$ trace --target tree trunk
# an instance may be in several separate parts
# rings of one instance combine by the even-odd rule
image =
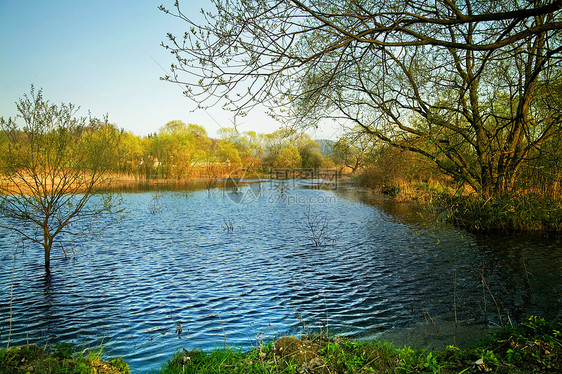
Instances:
[[[46,276],[49,277],[51,273],[50,268],[50,254],[53,242],[53,237],[50,233],[47,227],[48,227],[46,222],[45,221],[43,228],[44,240],[42,244],[44,249],[44,253],[45,271]]]
[[[49,277],[51,273],[50,268],[50,256],[51,246],[48,242],[44,247],[45,265],[45,273],[47,277]]]

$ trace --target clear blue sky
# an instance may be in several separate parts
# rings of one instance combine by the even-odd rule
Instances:
[[[232,127],[232,114],[216,109],[192,112],[196,105],[183,96],[181,87],[160,80],[173,61],[173,56],[159,45],[169,32],[181,35],[188,29],[185,23],[158,10],[158,5],[173,6],[173,0],[0,0],[0,116],[7,117],[16,115],[15,101],[30,90],[31,85],[43,89],[44,97],[55,103],[70,102],[82,107],[81,114],[85,115],[89,109],[93,115],[100,117],[107,113],[111,122],[138,135],[146,135],[156,131],[168,121],[179,120],[204,126],[212,137],[220,127]],[[237,119],[240,131],[274,132],[280,125],[260,112],[252,112],[248,117]],[[208,0],[183,0],[182,5],[183,11],[190,16],[197,17],[201,8],[211,9]],[[328,137],[332,134],[328,133],[310,134],[316,137]]]

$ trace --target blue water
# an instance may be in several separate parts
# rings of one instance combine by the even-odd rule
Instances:
[[[125,193],[123,199],[127,212],[121,221],[106,228],[98,238],[66,247],[66,259],[61,250],[53,249],[52,278],[45,281],[41,249],[22,242],[8,232],[0,232],[0,343],[5,345],[9,336],[12,344],[74,342],[87,347],[104,342],[106,356],[123,356],[134,373],[147,373],[158,369],[178,349],[210,349],[227,344],[250,348],[276,336],[322,330],[356,337],[374,336],[394,328],[407,327],[424,321],[451,322],[456,317],[466,324],[501,324],[533,313],[559,319],[562,284],[560,272],[562,266],[561,243],[555,238],[480,236],[443,224],[404,205],[371,198],[353,189],[323,190],[291,187],[281,192],[263,183],[259,189],[222,190],[172,191]],[[13,324],[9,334],[10,291],[13,284]],[[25,251],[13,259],[15,249]]]

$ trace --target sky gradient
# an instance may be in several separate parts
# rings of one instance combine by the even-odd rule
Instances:
[[[193,111],[195,104],[183,95],[181,86],[159,80],[168,72],[173,56],[159,45],[169,32],[181,35],[188,28],[185,23],[158,10],[158,5],[173,7],[173,1],[157,0],[97,0],[93,1],[51,0],[0,0],[0,116],[7,117],[16,115],[16,101],[30,90],[31,85],[43,89],[44,97],[54,103],[70,102],[81,107],[80,115],[86,115],[88,110],[98,118],[108,113],[110,122],[137,135],[147,135],[156,131],[170,120],[178,120],[201,125],[214,137],[219,127],[232,127],[233,115],[218,108]],[[280,125],[259,110],[237,120],[240,131],[274,132]],[[197,19],[200,8],[211,9],[209,0],[189,0],[182,3],[184,12]],[[310,133],[314,137],[334,137],[329,130],[322,133]]]

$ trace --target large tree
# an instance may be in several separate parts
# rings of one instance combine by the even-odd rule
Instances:
[[[204,22],[196,23],[186,15],[177,1],[174,9],[161,9],[187,22],[190,30],[180,37],[169,34],[165,45],[177,58],[168,80],[186,85],[186,94],[203,106],[222,102],[233,111],[244,112],[259,103],[267,105],[277,117],[315,126],[323,119],[334,118],[358,126],[365,132],[391,145],[423,154],[445,172],[484,196],[505,194],[512,189],[523,168],[534,158],[543,155],[551,141],[560,138],[562,132],[560,96],[557,88],[562,80],[561,0],[211,0],[215,7],[214,11],[203,11]]]
[[[341,137],[333,146],[333,156],[335,162],[343,167],[349,167],[354,174],[359,169],[365,167],[367,163],[372,162],[375,158],[375,156],[380,147],[372,137],[364,133],[361,128],[356,129],[350,129],[349,134]]]
[[[64,251],[64,245],[81,240],[86,235],[96,233],[100,227],[97,223],[108,223],[107,217],[116,218],[121,210],[119,202],[113,194],[95,194],[104,187],[120,134],[113,127],[94,119],[79,118],[75,116],[77,109],[73,104],[55,105],[44,99],[41,91],[36,92],[32,87],[30,95],[25,95],[16,103],[19,116],[11,118],[0,117],[0,127],[6,137],[6,142],[0,151],[0,213],[3,217],[0,226],[18,233],[23,237],[41,246],[44,253],[45,273],[50,276],[51,251],[57,242]]]

